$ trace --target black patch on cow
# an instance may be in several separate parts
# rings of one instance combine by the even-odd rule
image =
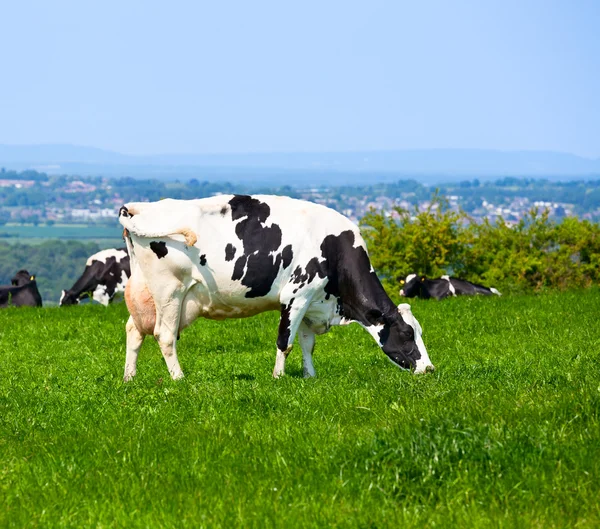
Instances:
[[[292,245],[287,245],[282,251],[282,265],[284,269],[287,269],[290,264],[291,264],[293,257]]]
[[[420,354],[414,340],[414,331],[399,315],[397,308],[386,293],[371,266],[367,251],[361,246],[354,247],[355,236],[353,231],[347,230],[338,235],[329,235],[322,241],[321,250],[323,259],[319,264],[326,274],[328,281],[324,288],[326,294],[338,298],[339,314],[347,319],[357,321],[366,326],[382,325],[379,335],[381,347],[391,360],[405,368],[414,367]]]
[[[289,305],[281,304],[281,313],[277,343],[277,346],[280,351],[285,351],[288,347],[290,336],[290,328],[291,322],[290,317],[291,309],[294,301],[293,297],[288,304]]]
[[[230,243],[228,243],[225,248],[225,259],[226,261],[230,261],[234,259],[236,251],[236,248]]]
[[[250,289],[244,296],[248,298],[260,297],[268,294],[279,272],[282,261],[282,253],[276,253],[281,244],[282,236],[280,227],[276,224],[269,226],[264,225],[270,214],[270,209],[269,205],[248,195],[235,195],[229,202],[233,222],[239,220],[235,227],[236,234],[243,244],[243,253],[236,260],[232,276],[232,280],[238,280]]]
[[[323,278],[327,275],[316,256],[309,261],[304,269],[300,266],[296,267],[290,279],[291,282],[299,285],[298,289],[299,289],[311,283],[316,276]]]
[[[226,215],[228,210],[227,206],[223,206],[220,210],[220,214],[221,216],[225,216]]]
[[[168,250],[165,242],[163,241],[153,241],[151,242],[150,243],[150,247],[152,251],[156,254],[159,259],[163,258],[168,254]]]
[[[205,266],[207,262],[205,253],[204,255],[203,253],[201,256],[200,254],[200,264],[201,266]]]
[[[130,218],[133,217],[133,214],[129,213],[129,209],[124,206],[122,206],[119,210],[119,216],[122,216]]]
[[[243,276],[246,259],[244,255],[242,258],[240,258],[235,262],[232,276],[232,280],[241,280]]]

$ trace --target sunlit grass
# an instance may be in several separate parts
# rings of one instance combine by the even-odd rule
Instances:
[[[292,352],[284,379],[272,380],[277,321],[276,314],[222,322],[199,321],[183,333],[177,347],[186,379],[172,382],[156,345],[148,339],[141,352],[136,381],[123,385],[125,307],[80,306],[67,309],[8,309],[0,312],[0,525],[11,527],[327,527],[597,527],[600,523],[600,367],[600,291],[518,297],[460,299],[414,303],[412,309],[424,328],[424,339],[437,370],[434,374],[417,377],[394,368],[367,334],[357,326],[336,329],[318,338],[315,354],[316,380],[303,380],[299,349]]]

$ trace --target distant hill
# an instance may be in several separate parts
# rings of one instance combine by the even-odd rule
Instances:
[[[362,183],[367,175],[370,181],[388,181],[409,177],[428,183],[448,182],[468,178],[490,179],[507,176],[526,177],[544,177],[549,179],[600,178],[600,159],[586,158],[567,153],[547,151],[504,151],[469,149],[432,149],[364,152],[280,153],[193,155],[179,154],[148,156],[135,156],[89,147],[56,144],[52,145],[0,145],[0,166],[9,169],[36,169],[51,173],[117,176],[148,177],[169,179],[197,177],[207,180],[252,181],[267,184],[284,179],[286,183],[327,183],[333,185],[341,183]]]

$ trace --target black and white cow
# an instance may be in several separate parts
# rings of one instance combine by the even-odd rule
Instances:
[[[20,270],[11,280],[11,285],[0,286],[0,308],[5,308],[11,306],[19,307],[23,306],[42,307],[42,299],[35,280],[35,276],[31,275],[25,270]]]
[[[63,290],[60,298],[59,305],[64,306],[78,304],[81,300],[89,297],[91,292],[92,299],[106,306],[111,302],[118,293],[123,293],[130,274],[130,261],[129,256],[125,248],[103,250],[89,257],[82,275],[69,290]]]
[[[283,376],[286,358],[298,332],[305,376],[315,376],[312,358],[316,335],[324,333],[333,325],[357,322],[369,332],[395,365],[421,373],[434,370],[421,337],[421,328],[407,304],[396,307],[384,291],[370,263],[365,244],[358,229],[349,219],[321,205],[279,196],[222,195],[210,198],[186,201],[168,199],[152,203],[129,203],[121,208],[119,217],[124,230],[131,261],[132,274],[124,296],[131,315],[127,324],[127,350],[124,377],[126,381],[135,376],[138,353],[145,335],[152,335],[157,339],[172,378],[177,379],[183,376],[176,353],[176,339],[180,331],[199,317],[218,319],[245,317],[273,309],[281,312],[273,377]]]
[[[467,295],[501,295],[497,289],[484,287],[484,286],[446,275],[438,279],[428,279],[424,277],[420,277],[416,274],[409,274],[405,280],[401,280],[402,287],[399,293],[402,296],[411,298],[418,297],[424,299],[434,298],[439,300],[450,296]]]

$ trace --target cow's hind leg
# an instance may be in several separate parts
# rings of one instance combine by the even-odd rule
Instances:
[[[154,336],[158,343],[170,374],[173,380],[181,379],[184,375],[179,363],[176,350],[176,342],[179,331],[179,327],[181,315],[181,310],[186,291],[183,284],[179,283],[176,285],[168,285],[164,288],[152,292],[156,308],[156,321],[154,329]]]
[[[296,334],[308,307],[308,303],[294,300],[293,297],[287,304],[281,303],[281,314],[278,333],[276,361],[272,377],[279,378],[285,373],[285,362],[288,355],[291,351]]]
[[[163,309],[160,319],[157,316],[157,326],[156,324],[154,335],[158,343],[170,374],[173,380],[181,379],[184,375],[179,363],[176,350],[176,342],[178,333],[181,305],[181,300],[174,300],[172,303]]]
[[[131,380],[135,376],[138,356],[139,351],[142,345],[145,336],[139,331],[131,315],[126,325],[126,332],[127,336],[126,341],[126,359],[124,373],[124,381],[126,382]]]
[[[316,375],[312,359],[312,355],[315,344],[315,334],[304,321],[300,325],[298,335],[299,344],[302,350],[303,358],[303,373],[305,378],[313,377]]]

